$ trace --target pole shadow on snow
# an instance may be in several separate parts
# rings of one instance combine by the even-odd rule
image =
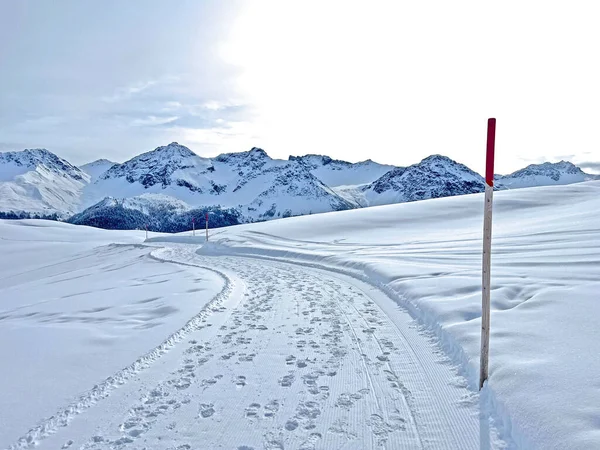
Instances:
[[[486,398],[485,391],[481,390],[479,397],[479,411],[480,433],[480,450],[491,450],[490,427],[490,415],[489,410],[486,403]]]

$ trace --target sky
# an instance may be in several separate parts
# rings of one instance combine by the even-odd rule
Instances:
[[[273,1],[250,0],[207,1],[105,0],[101,2],[0,0],[0,151],[44,147],[78,165],[103,157],[118,162],[176,140],[204,157],[262,147],[273,158],[314,153],[354,162],[368,159],[402,166],[413,164],[432,154],[444,154],[482,173],[484,169],[487,117],[497,117],[496,173],[508,173],[535,162],[569,160],[591,172],[600,173],[600,68],[596,56],[600,34],[594,1],[427,1]]]

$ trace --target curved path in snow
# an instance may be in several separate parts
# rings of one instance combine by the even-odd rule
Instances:
[[[226,280],[226,297],[212,303],[167,349],[143,368],[115,381],[103,394],[78,407],[68,408],[58,424],[47,420],[35,435],[26,436],[18,446],[26,447],[36,442],[43,448],[120,449],[234,449],[239,450],[286,449],[477,449],[490,446],[487,425],[483,428],[487,436],[480,436],[479,401],[430,337],[402,309],[379,290],[348,276],[296,264],[230,256],[210,257],[197,255],[193,246],[175,245],[151,251],[155,259],[217,270]]]

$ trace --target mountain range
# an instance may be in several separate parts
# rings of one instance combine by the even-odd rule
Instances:
[[[191,222],[194,217],[199,227],[204,226],[204,213],[209,211],[211,227],[294,216],[481,192],[485,189],[483,178],[466,166],[441,155],[433,155],[410,167],[398,167],[367,161],[351,163],[320,155],[290,156],[288,160],[272,159],[263,149],[255,148],[244,152],[223,154],[213,158],[201,157],[184,146],[174,142],[137,156],[121,164],[102,159],[77,167],[45,149],[37,149],[0,153],[0,218],[20,218],[35,217],[56,219],[106,228],[142,228],[146,226],[155,231],[183,231],[191,228]],[[570,162],[531,165],[509,175],[496,175],[496,189],[506,189],[557,184],[567,184],[600,178],[596,175],[587,174]]]

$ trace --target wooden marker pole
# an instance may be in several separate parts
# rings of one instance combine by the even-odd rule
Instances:
[[[496,121],[495,117],[488,119],[486,163],[484,221],[483,240],[482,281],[482,308],[481,341],[480,368],[480,379],[479,388],[481,389],[484,383],[488,378],[489,344],[490,336],[490,297],[491,271],[491,253],[492,219],[493,192],[495,139]]]
[[[209,215],[207,212],[206,214],[205,220],[206,224],[206,241],[208,242],[209,235],[208,231],[209,225]]]

